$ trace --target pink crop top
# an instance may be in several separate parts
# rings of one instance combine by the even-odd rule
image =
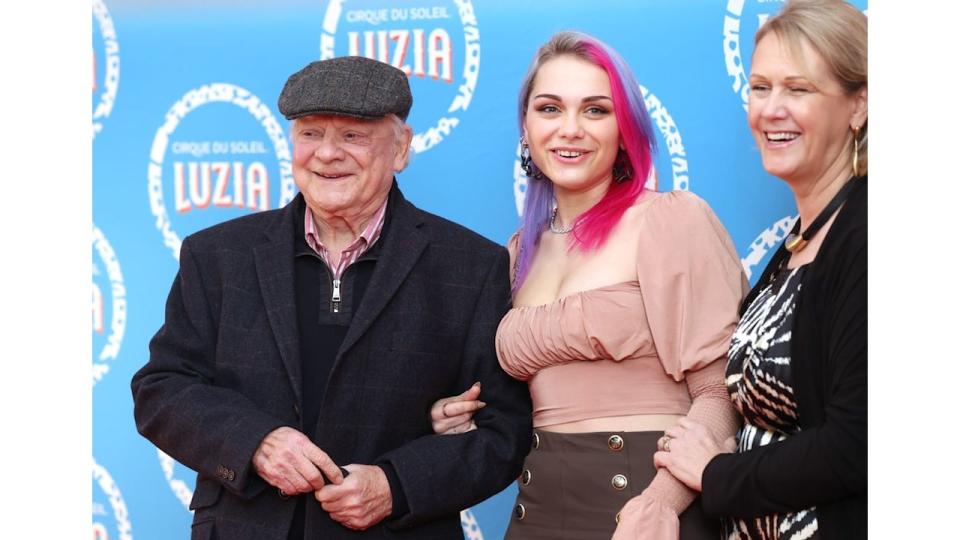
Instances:
[[[502,319],[495,339],[500,364],[512,377],[528,381],[534,408],[533,425],[539,427],[599,417],[640,414],[688,414],[695,387],[711,386],[726,400],[721,368],[710,370],[710,381],[684,381],[687,372],[696,372],[725,356],[738,318],[737,308],[748,288],[739,259],[728,234],[706,203],[690,192],[647,193],[639,204],[644,205],[639,234],[636,279],[575,293],[545,305],[514,307]]]

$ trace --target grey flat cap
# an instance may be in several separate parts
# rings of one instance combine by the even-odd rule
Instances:
[[[279,97],[278,106],[281,113],[289,120],[315,114],[327,114],[369,119],[381,118],[392,112],[405,121],[412,105],[412,98],[407,77],[404,72],[388,64],[363,57],[349,56],[313,62],[289,77]]]

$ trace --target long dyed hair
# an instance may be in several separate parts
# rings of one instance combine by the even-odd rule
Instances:
[[[620,138],[633,174],[623,182],[613,181],[603,198],[575,220],[569,249],[593,250],[603,245],[614,226],[642,192],[651,167],[655,143],[651,124],[638,84],[626,63],[618,53],[600,40],[581,32],[565,31],[556,34],[538,50],[525,76],[519,93],[518,108],[519,127],[522,134],[530,95],[540,67],[548,61],[561,56],[572,56],[602,68],[608,75]],[[543,175],[532,175],[540,177],[528,177],[519,246],[516,275],[513,286],[514,294],[520,288],[529,271],[541,234],[547,229],[554,202],[554,189],[552,181]]]

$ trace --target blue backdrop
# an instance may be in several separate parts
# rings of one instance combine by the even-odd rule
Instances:
[[[128,381],[147,359],[147,342],[161,324],[165,297],[176,272],[180,240],[191,232],[240,215],[281,206],[295,196],[287,124],[275,107],[285,77],[314,59],[356,54],[378,58],[409,71],[415,103],[409,120],[416,133],[412,164],[398,179],[407,197],[420,207],[452,219],[502,244],[515,229],[526,182],[519,170],[515,96],[534,50],[558,30],[579,29],[595,35],[619,50],[635,72],[659,134],[656,184],[660,190],[689,189],[706,199],[729,230],[752,282],[794,220],[792,198],[782,182],[764,173],[745,118],[746,80],[755,30],[782,6],[782,0],[591,0],[449,0],[348,1],[266,0],[149,3],[132,0],[93,0],[93,385],[93,524],[95,540],[188,538],[191,515],[187,508],[196,475],[161,452],[136,433]],[[466,538],[502,538],[517,488],[513,487],[462,514]]]

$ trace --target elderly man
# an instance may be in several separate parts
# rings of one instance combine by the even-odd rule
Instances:
[[[132,379],[137,429],[161,449],[199,473],[193,500],[193,538],[254,539],[418,538],[423,539],[462,538],[458,512],[498,492],[517,476],[531,441],[530,399],[525,386],[501,372],[493,349],[496,326],[510,304],[507,251],[460,226],[420,210],[404,199],[393,177],[407,165],[413,131],[404,123],[413,101],[405,73],[386,64],[355,56],[314,62],[289,78],[279,98],[279,110],[292,121],[293,173],[301,193],[286,207],[237,219],[194,234],[183,241],[179,271],[167,301],[165,322],[150,343],[150,360]],[[474,415],[476,429],[453,436],[433,435],[428,412],[435,400],[450,395],[479,381],[485,406]]]

